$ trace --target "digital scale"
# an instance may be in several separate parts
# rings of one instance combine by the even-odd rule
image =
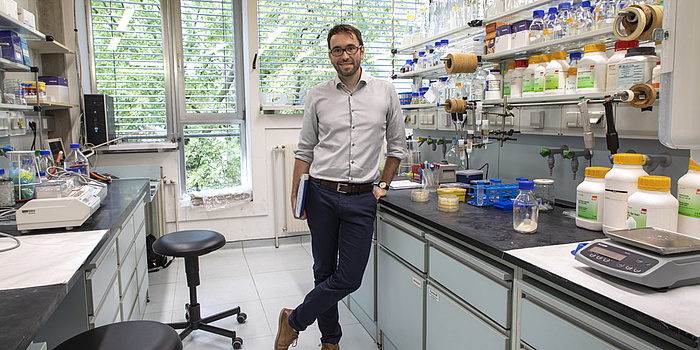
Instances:
[[[575,259],[601,272],[629,281],[656,289],[665,289],[700,283],[700,239],[657,228],[639,228],[635,229],[610,231],[606,234],[609,238],[596,240],[577,251],[575,255]]]

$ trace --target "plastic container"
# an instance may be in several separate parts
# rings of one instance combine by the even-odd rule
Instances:
[[[525,70],[528,66],[528,60],[517,60],[515,63],[516,68],[514,69],[512,74],[510,77],[510,97],[515,98],[522,97],[523,91],[523,75]]]
[[[586,167],[585,172],[585,178],[583,182],[577,186],[576,219],[576,226],[586,229],[596,231],[602,231],[604,209],[605,187],[605,175],[612,169],[604,167]]]
[[[65,170],[75,172],[89,177],[90,168],[89,170],[89,163],[87,159],[84,155],[80,150],[80,144],[70,144],[71,152],[65,160],[64,165]]]
[[[411,193],[411,200],[415,202],[428,202],[429,200],[429,193],[431,193],[427,190],[419,189],[413,189]]]
[[[584,53],[582,58],[579,62],[577,68],[577,92],[605,92],[606,84],[607,64],[608,58],[605,52],[606,50],[605,44],[590,44],[584,46]]]
[[[485,186],[485,182],[483,181],[477,181],[476,184],[476,191],[474,200],[478,207],[479,206],[483,206],[486,200]]]
[[[501,186],[502,181],[498,179],[490,179],[490,186],[492,188],[488,191],[489,201],[492,204],[500,201],[500,192],[498,188]]]
[[[445,188],[438,188],[437,190],[438,196],[445,195],[453,195],[457,196],[460,202],[464,202],[467,190],[466,188],[447,187]]]
[[[539,65],[535,69],[534,81],[533,90],[535,96],[540,95],[544,95],[545,82],[546,66],[550,63],[551,59],[551,54],[540,54],[541,61]]]
[[[533,192],[534,188],[534,182],[530,181],[519,181],[519,193],[513,202],[513,227],[515,231],[522,233],[532,233],[536,232],[538,224],[538,218],[539,210],[537,201]]]
[[[631,226],[633,220],[636,224],[635,228],[652,227],[673,231],[677,231],[679,201],[670,193],[671,178],[664,176],[641,176],[638,180],[638,191],[631,195],[628,200],[628,219],[628,227]]]
[[[33,151],[10,151],[5,153],[9,159],[10,167],[10,173],[13,183],[14,188],[15,200],[27,200],[34,197],[34,188],[36,181],[36,172],[35,155]]]
[[[541,59],[539,55],[534,56],[530,56],[528,60],[528,66],[524,69],[523,74],[523,80],[522,97],[534,96],[535,76],[535,70],[540,65]]]
[[[538,202],[539,210],[541,212],[549,212],[553,210],[555,204],[554,185],[555,181],[551,179],[534,179],[534,194]]]
[[[503,77],[498,69],[491,69],[489,74],[486,79],[485,90],[485,100],[489,100],[498,99],[502,98]]]
[[[627,89],[636,84],[642,83],[647,84],[652,84],[652,71],[658,60],[653,47],[637,47],[628,49],[624,59],[619,62],[617,74],[617,89]]]
[[[15,202],[14,189],[13,182],[5,173],[5,169],[0,169],[0,207],[10,207],[14,206]]]
[[[691,159],[689,159],[689,171],[678,180],[678,199],[679,203],[677,232],[700,238],[700,167]]]
[[[627,212],[628,207],[627,203],[629,196],[637,191],[637,179],[641,176],[649,175],[643,170],[642,165],[645,160],[644,156],[640,154],[634,154],[620,153],[613,156],[614,166],[605,176],[605,193],[603,223],[603,231],[607,233],[611,230],[626,228]]]
[[[504,76],[503,77],[503,96],[511,96],[511,84],[513,71],[515,70],[516,66],[515,62],[509,62],[508,65],[508,70]]]
[[[576,94],[577,90],[576,88],[577,80],[577,67],[573,66],[574,67],[569,67],[568,74],[566,79],[565,90],[565,94]]]
[[[569,65],[566,61],[566,52],[562,51],[556,51],[551,54],[552,59],[546,68],[545,75],[545,95],[564,95],[565,93],[566,80],[568,73]]]
[[[612,89],[617,87],[617,76],[618,66],[619,62],[624,59],[628,49],[639,46],[639,42],[636,40],[632,40],[628,41],[619,41],[615,43],[614,50],[614,54],[608,59],[607,65],[606,86]]]
[[[458,211],[458,204],[459,200],[457,195],[446,194],[444,195],[438,195],[438,210],[444,212],[454,212]]]
[[[652,86],[657,89],[660,88],[660,78],[661,70],[660,61],[657,61],[656,65],[652,71]]]

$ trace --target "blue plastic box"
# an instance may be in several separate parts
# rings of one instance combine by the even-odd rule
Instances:
[[[22,48],[21,39],[18,34],[12,31],[5,30],[0,32],[0,43],[10,44],[7,46],[0,46],[2,57],[8,60],[22,64],[24,64],[24,58],[22,52]]]

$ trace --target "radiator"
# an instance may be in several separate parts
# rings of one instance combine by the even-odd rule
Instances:
[[[284,221],[281,228],[276,228],[276,238],[279,234],[280,230],[287,233],[294,232],[308,232],[309,230],[306,220],[299,220],[294,218],[290,202],[292,188],[294,161],[295,163],[294,152],[298,144],[285,144],[274,147],[272,151],[283,158],[281,165],[276,165],[281,162],[275,162],[276,166],[275,176],[283,177],[283,191],[276,191],[275,196],[275,201],[284,204],[276,208],[283,208],[284,216]]]

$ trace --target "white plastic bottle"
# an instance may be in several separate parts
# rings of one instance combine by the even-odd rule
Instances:
[[[569,66],[568,75],[566,79],[565,94],[576,94],[577,90],[576,91],[577,75],[577,67],[574,66],[570,67]]]
[[[628,49],[634,47],[638,47],[640,43],[636,40],[629,41],[619,41],[615,43],[614,53],[609,59],[607,63],[607,69],[606,86],[611,88],[611,90],[617,87],[617,76],[618,66],[619,62],[624,59]]]
[[[513,72],[510,78],[510,97],[515,98],[522,97],[523,91],[523,76],[524,72],[528,65],[528,60],[522,59],[524,60],[517,60],[515,63],[516,67]]]
[[[541,61],[539,65],[535,68],[534,83],[533,90],[535,95],[544,95],[545,82],[546,66],[550,63],[551,59],[551,54],[543,54],[539,56],[541,57]]]
[[[660,88],[660,78],[661,70],[660,61],[657,61],[656,65],[652,71],[652,86],[657,89]]]
[[[610,168],[602,167],[586,167],[585,172],[585,178],[583,182],[577,186],[576,219],[576,226],[586,229],[596,231],[602,231],[604,207],[605,189],[605,176],[610,170]]]
[[[628,49],[624,59],[618,63],[617,82],[617,89],[627,89],[634,85],[639,83],[652,84],[652,72],[658,60],[654,47],[638,47]]]
[[[503,96],[511,96],[511,83],[513,72],[514,71],[516,66],[514,62],[509,62],[508,65],[508,70],[504,76],[503,77]]]
[[[502,94],[503,78],[498,69],[491,69],[489,74],[486,79],[485,92],[485,100],[491,100],[498,99],[502,98]]]
[[[645,161],[645,157],[640,154],[636,154],[618,153],[613,156],[614,167],[605,175],[605,193],[603,223],[603,231],[607,233],[611,230],[626,228],[628,201],[629,196],[637,191],[637,181],[639,177],[649,175],[643,170],[642,166]]]
[[[647,227],[654,227],[672,231],[677,231],[679,201],[670,193],[671,178],[664,176],[642,176],[638,178],[638,191],[631,195],[628,200],[628,218],[632,218],[636,224],[636,228]]]
[[[546,68],[545,75],[545,95],[564,95],[565,93],[566,80],[568,73],[569,66],[566,60],[566,52],[562,51],[556,51],[551,54],[552,59]]]
[[[690,158],[688,172],[678,180],[678,199],[679,203],[677,232],[700,238],[700,166]]]
[[[529,63],[527,67],[523,73],[523,82],[522,97],[534,96],[535,78],[535,70],[540,65],[541,59],[539,55],[534,56],[530,56],[528,62]]]
[[[605,52],[606,50],[605,44],[590,44],[584,46],[584,54],[577,67],[577,92],[601,92],[605,91],[606,85],[606,74],[608,57]]]
[[[80,144],[70,144],[71,152],[65,160],[64,165],[65,170],[75,172],[87,176],[89,176],[90,171],[89,167],[89,163],[87,159],[80,150]]]

